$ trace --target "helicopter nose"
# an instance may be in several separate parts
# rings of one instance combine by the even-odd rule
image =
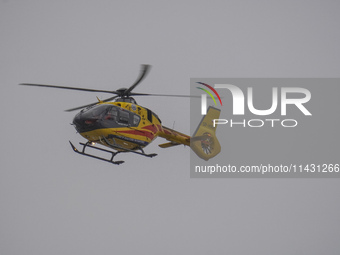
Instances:
[[[84,127],[85,121],[83,117],[82,117],[80,113],[79,113],[74,117],[73,122],[73,124],[78,132],[82,132],[82,131]]]
[[[88,108],[85,109],[81,111],[74,117],[73,124],[74,124],[76,129],[79,133],[93,130],[97,128],[101,128],[103,123],[102,124],[102,120],[106,113],[109,106],[110,105],[95,105],[95,106]]]
[[[74,118],[73,121],[73,123],[76,127],[81,126],[83,125],[85,120],[84,119],[79,112]]]
[[[73,120],[73,124],[78,132],[80,133],[82,132],[89,131],[95,128],[98,123],[98,118],[97,118],[86,116],[86,114],[82,114],[81,112],[75,116]]]

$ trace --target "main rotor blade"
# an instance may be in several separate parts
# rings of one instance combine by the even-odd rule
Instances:
[[[91,106],[98,104],[100,102],[96,102],[94,103],[88,104],[86,105],[73,108],[65,110],[67,112],[69,112],[85,108]],[[113,96],[115,97],[111,97],[104,100],[101,100],[101,102],[106,102],[111,101],[116,98],[120,96]]]
[[[199,98],[202,96],[198,96],[184,95],[176,95],[160,94],[156,94],[140,93],[132,93],[129,95],[134,96],[158,96],[173,97],[178,97],[193,98]]]
[[[25,83],[21,83],[18,85],[33,86],[40,87],[57,88],[64,89],[75,90],[91,92],[100,92],[114,94],[118,94],[118,93],[114,91],[100,90],[95,89],[79,88],[75,87],[59,86],[53,85],[39,84]]]
[[[130,92],[145,78],[149,71],[150,71],[151,67],[150,65],[141,65],[141,69],[140,74],[138,78],[133,85],[132,85],[127,89],[124,91],[124,95],[127,96],[129,96]]]

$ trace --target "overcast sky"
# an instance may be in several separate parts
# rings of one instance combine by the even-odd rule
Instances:
[[[146,152],[159,154],[153,159],[126,154],[119,157],[127,163],[117,166],[72,153],[68,140],[77,143],[84,140],[70,124],[75,114],[63,110],[96,101],[96,96],[102,99],[108,96],[101,94],[17,86],[21,83],[41,83],[111,90],[130,86],[138,76],[140,64],[152,64],[152,71],[134,91],[149,93],[189,94],[190,77],[339,77],[340,56],[339,1],[86,1],[0,0],[0,103],[2,110],[1,130],[0,211],[0,253],[33,255],[46,254],[245,254],[339,254],[340,210],[338,201],[340,193],[339,179],[190,179],[189,162],[190,149],[183,147],[161,149],[157,145],[165,141],[159,138],[146,148]],[[138,103],[155,111],[166,125],[185,133],[190,131],[188,99],[137,97]]]

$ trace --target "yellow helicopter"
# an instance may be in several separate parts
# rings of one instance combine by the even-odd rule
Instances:
[[[192,96],[137,93],[132,91],[145,77],[148,73],[150,69],[151,65],[142,65],[140,74],[136,82],[128,88],[123,88],[113,91],[72,87],[26,83],[22,83],[19,85],[64,89],[115,94],[114,96],[103,100],[98,100],[98,102],[66,110],[67,111],[73,111],[83,109],[73,118],[73,124],[78,133],[88,141],[80,144],[83,150],[79,150],[70,142],[72,148],[76,153],[119,165],[125,161],[114,161],[114,157],[119,153],[128,152],[148,157],[153,157],[158,155],[154,153],[148,154],[142,149],[152,142],[155,138],[160,137],[165,138],[168,142],[158,145],[162,148],[167,148],[182,144],[186,146],[190,146],[197,155],[202,159],[207,160],[215,156],[220,152],[221,148],[215,134],[216,128],[212,124],[213,119],[218,119],[220,114],[220,110],[209,106],[209,108],[192,137],[164,126],[158,116],[148,108],[138,105],[132,96],[159,96],[182,97],[190,97]],[[86,148],[88,147],[97,150],[111,153],[111,158],[105,158],[95,155],[87,153]],[[106,147],[105,149],[97,146],[98,144]]]

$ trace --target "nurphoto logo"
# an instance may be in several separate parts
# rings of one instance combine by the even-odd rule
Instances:
[[[292,105],[299,110],[306,116],[310,116],[312,115],[305,105],[311,98],[311,92],[307,89],[299,87],[271,87],[271,106],[267,109],[256,109],[254,105],[253,87],[248,87],[246,95],[238,86],[230,84],[215,84],[214,87],[205,83],[197,82],[197,83],[209,88],[207,89],[199,87],[196,87],[206,93],[201,95],[201,115],[206,115],[207,111],[207,94],[208,94],[217,106],[216,100],[212,93],[208,89],[209,89],[214,93],[222,106],[222,101],[220,96],[216,89],[225,89],[232,94],[232,111],[233,115],[245,115],[245,107],[253,114],[259,116],[269,116],[279,110],[281,116],[287,116],[287,105]],[[220,119],[213,119],[213,125],[223,124],[224,125],[229,123],[231,127],[238,125],[252,127],[261,127],[265,125],[265,123],[270,123],[273,128],[276,122],[280,122],[282,127],[295,127],[299,123],[294,119],[271,119],[251,119],[247,121],[246,119],[240,122],[236,122],[232,120]]]

